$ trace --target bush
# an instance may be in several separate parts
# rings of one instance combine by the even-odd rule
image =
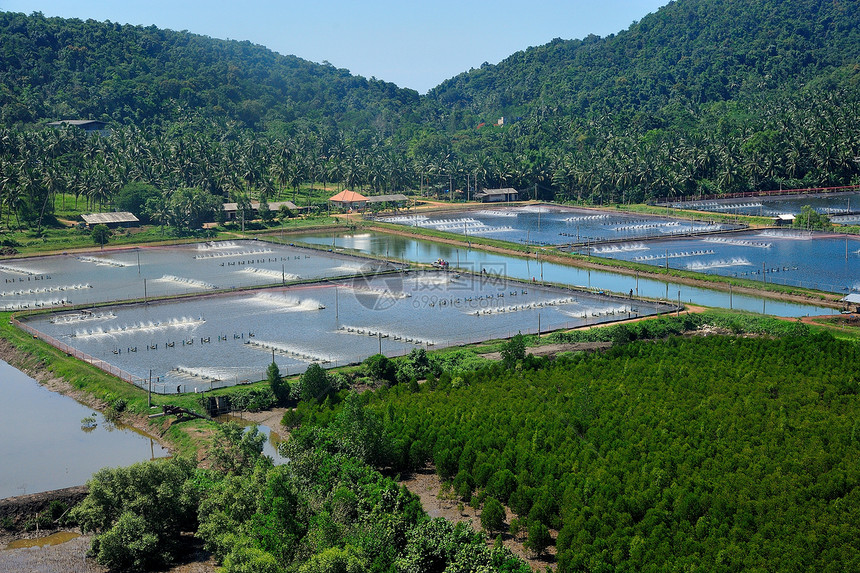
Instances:
[[[485,502],[481,515],[481,526],[491,535],[495,532],[499,532],[503,530],[506,513],[504,508],[499,501],[492,497],[488,497]]]
[[[124,468],[106,468],[98,471],[88,483],[89,492],[85,500],[72,511],[71,515],[80,525],[83,532],[97,532],[92,541],[92,550],[100,564],[116,569],[149,568],[168,563],[172,560],[181,531],[195,529],[198,494],[189,484],[189,479],[194,473],[194,463],[190,459],[177,457],[162,461],[138,463]]]

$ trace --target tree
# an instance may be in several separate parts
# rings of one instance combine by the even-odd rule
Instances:
[[[290,399],[290,388],[288,383],[284,381],[280,373],[278,365],[273,361],[267,369],[267,381],[279,404],[284,404]]]
[[[525,358],[526,354],[525,349],[526,348],[524,336],[520,332],[503,345],[501,352],[502,362],[506,368],[513,368],[517,362]]]
[[[318,363],[312,363],[301,376],[299,382],[300,395],[301,399],[305,401],[316,400],[321,403],[332,391],[331,382],[327,373]]]
[[[114,197],[113,205],[119,210],[134,213],[144,223],[149,223],[149,213],[146,208],[147,203],[151,200],[157,200],[160,195],[160,191],[153,185],[137,182],[125,184]]]
[[[503,531],[506,514],[505,510],[501,503],[496,499],[492,497],[488,497],[485,502],[481,515],[481,525],[490,536],[495,532]]]
[[[376,383],[394,383],[396,379],[396,374],[397,370],[395,364],[389,359],[382,354],[376,354],[365,359],[364,364],[367,373]]]
[[[265,441],[265,435],[260,433],[256,425],[247,430],[234,422],[227,422],[216,427],[216,435],[209,456],[212,461],[212,468],[228,475],[237,475],[246,473],[252,469],[258,460],[262,458],[263,445]]]
[[[538,521],[535,521],[529,524],[528,531],[528,538],[524,544],[525,548],[534,552],[538,556],[543,554],[547,547],[552,543],[552,539],[549,530],[546,525]]]
[[[108,243],[109,239],[112,234],[111,230],[107,226],[103,224],[98,224],[93,227],[91,231],[91,235],[93,242],[103,248],[104,245]]]
[[[261,199],[257,211],[259,217],[265,224],[269,224],[274,220],[276,213],[270,209],[268,202],[264,199]]]

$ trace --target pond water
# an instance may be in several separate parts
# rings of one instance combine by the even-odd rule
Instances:
[[[150,437],[130,428],[115,426],[106,422],[100,414],[96,414],[96,427],[86,429],[82,428],[82,419],[94,415],[92,410],[68,397],[49,391],[29,376],[0,360],[0,387],[3,391],[3,398],[0,402],[0,456],[3,466],[0,476],[0,499],[8,497],[80,485],[86,482],[96,470],[106,466],[124,466],[140,461],[167,456],[168,452]]]
[[[498,239],[522,244],[551,245],[683,235],[693,233],[711,232],[739,228],[732,225],[639,214],[629,214],[603,210],[566,207],[551,205],[534,205],[518,207],[489,207],[485,209],[463,212],[431,215],[425,214],[414,214],[385,217],[382,221],[472,236]]]
[[[414,238],[378,233],[327,234],[308,233],[292,237],[297,241],[388,257],[401,261],[428,262],[441,258],[450,261],[451,265],[479,272],[482,268],[491,269],[494,273],[524,280],[535,279],[581,287],[602,289],[619,293],[633,292],[640,296],[669,299],[715,307],[730,308],[790,317],[827,314],[834,311],[818,306],[779,302],[762,298],[731,293],[603,271],[597,271],[543,262],[539,259],[511,257],[474,249],[465,249]]]
[[[439,271],[400,273],[300,286],[272,288],[261,292],[241,292],[157,303],[125,305],[102,308],[96,316],[63,312],[27,318],[26,325],[98,360],[103,360],[131,374],[138,385],[147,387],[151,371],[153,392],[164,393],[199,391],[264,379],[267,366],[274,360],[285,375],[303,372],[311,362],[334,366],[359,362],[380,351],[389,356],[405,355],[417,347],[431,348],[459,345],[523,333],[568,328],[669,311],[669,305],[511,281],[498,268],[488,265],[484,272],[473,274]]]
[[[838,193],[819,193],[773,196],[769,196],[699,201],[673,202],[669,205],[674,208],[687,209],[734,214],[760,216],[776,216],[782,214],[799,214],[802,207],[808,205],[819,213],[829,215],[842,216],[852,213],[860,212],[860,192],[840,192]]]
[[[760,231],[745,231],[709,237],[689,237],[682,239],[662,239],[591,247],[591,253],[597,256],[645,263],[665,267],[737,277],[840,293],[860,292],[860,237],[785,229],[769,229]]]
[[[157,247],[146,247],[6,260],[0,261],[0,310],[47,307],[68,304],[82,304],[192,293],[204,294],[211,290],[264,285],[354,274],[367,262],[333,253],[327,253],[258,241],[240,241],[236,240]]]

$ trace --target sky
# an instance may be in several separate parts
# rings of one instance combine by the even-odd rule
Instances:
[[[353,74],[380,79],[424,93],[442,82],[486,62],[495,64],[518,51],[548,43],[555,38],[578,39],[591,34],[606,36],[620,31],[666,4],[669,0],[554,0],[432,0],[414,3],[407,0],[367,0],[352,2],[341,0],[46,0],[0,0],[0,10],[26,13],[41,12],[46,16],[87,19],[181,30],[222,39],[246,40],[285,55],[293,55],[318,63],[326,61]]]

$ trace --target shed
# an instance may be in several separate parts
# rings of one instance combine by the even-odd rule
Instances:
[[[772,218],[774,226],[791,226],[794,222],[796,218],[794,214],[780,214]]]
[[[408,200],[407,196],[403,194],[388,194],[386,195],[381,195],[368,197],[366,200],[367,204],[390,203],[399,206],[405,205]]]
[[[139,220],[132,212],[110,212],[106,213],[81,214],[81,216],[87,226],[90,227],[94,225],[101,224],[108,226],[110,228],[135,226],[134,225],[139,224]]]
[[[504,188],[502,189],[498,189],[486,190],[479,192],[474,195],[474,199],[484,203],[493,202],[503,202],[518,201],[518,191],[512,188]]]
[[[282,201],[278,202],[272,202],[268,203],[269,208],[272,212],[276,213],[280,210],[281,206],[285,206],[292,211],[296,212],[300,210],[300,208],[290,201]],[[226,220],[230,221],[237,219],[238,208],[238,204],[234,202],[230,203],[224,203],[223,208]],[[253,212],[252,218],[257,218],[259,209],[260,202],[256,201],[251,201],[250,205]]]

